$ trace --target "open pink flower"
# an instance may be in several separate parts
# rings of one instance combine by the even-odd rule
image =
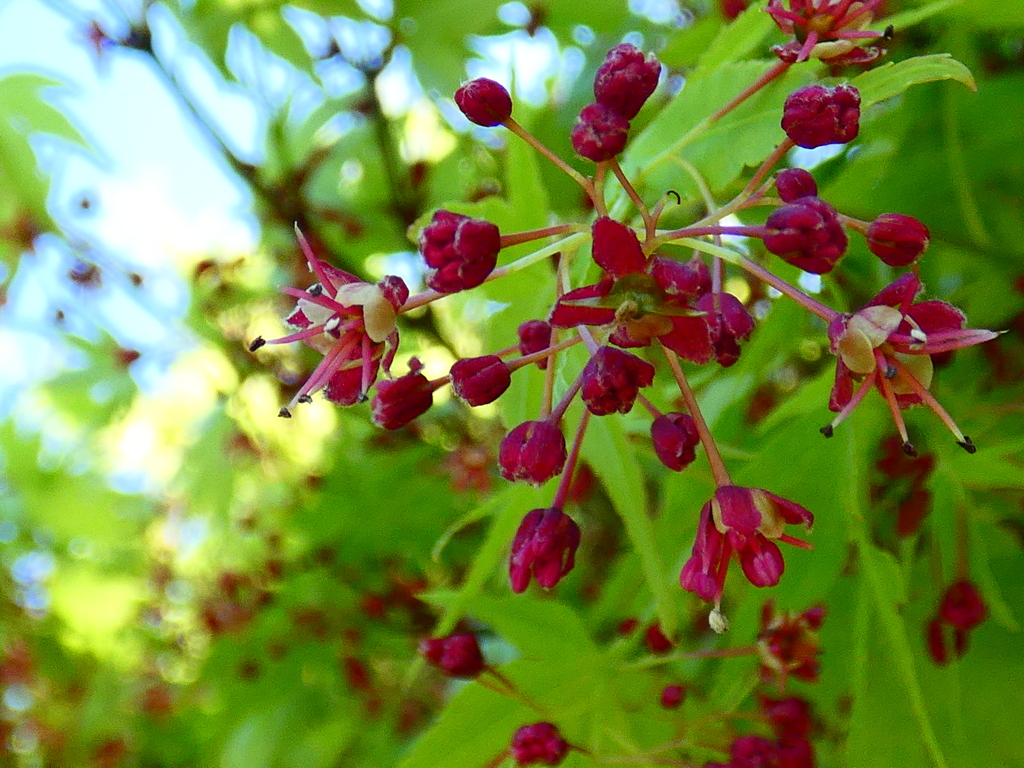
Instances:
[[[399,342],[395,321],[398,312],[409,297],[409,289],[400,277],[387,276],[377,284],[366,283],[349,273],[328,265],[317,257],[303,236],[298,232],[299,242],[311,270],[319,281],[305,289],[282,287],[284,293],[297,299],[296,307],[284,320],[295,332],[270,341],[259,337],[250,344],[250,352],[268,344],[279,344],[302,341],[325,356],[287,406],[282,408],[279,415],[289,418],[296,403],[309,402],[312,394],[322,389],[330,401],[343,405],[364,401],[381,367],[388,373]]]
[[[922,285],[915,274],[907,273],[898,278],[875,296],[863,309],[851,315],[839,315],[830,324],[828,330],[832,351],[838,358],[835,382],[828,407],[839,414],[833,422],[822,430],[826,437],[859,404],[871,386],[876,386],[886,399],[904,443],[905,453],[915,455],[899,410],[924,402],[946,423],[964,450],[974,453],[974,445],[929,392],[933,374],[932,355],[989,341],[999,335],[994,331],[965,328],[966,318],[959,309],[943,301],[913,302]]]
[[[771,50],[783,61],[793,63],[815,58],[835,66],[851,64],[867,65],[886,53],[884,49],[867,43],[886,37],[886,33],[868,30],[876,10],[884,0],[769,0],[766,10],[785,34],[793,35],[794,39],[787,44],[776,46]]]
[[[813,515],[800,505],[761,489],[726,485],[718,488],[713,497],[702,508],[692,555],[684,566],[680,576],[681,586],[704,600],[720,602],[730,559],[735,553],[745,575],[752,584],[761,588],[777,584],[784,570],[784,561],[776,540],[808,548],[806,543],[784,533],[787,524],[802,524],[808,531],[813,523]]]

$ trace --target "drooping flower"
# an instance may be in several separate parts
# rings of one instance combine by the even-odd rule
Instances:
[[[258,337],[248,346],[252,352],[266,345],[302,341],[325,356],[287,406],[281,409],[280,415],[288,418],[297,403],[310,401],[312,394],[323,389],[328,400],[341,405],[349,405],[365,400],[381,366],[388,375],[399,341],[395,321],[397,314],[410,295],[408,288],[400,277],[388,276],[376,284],[369,284],[320,260],[300,232],[296,234],[308,264],[318,281],[306,289],[283,287],[282,292],[297,299],[296,306],[284,321],[296,331],[281,338],[268,340]]]
[[[524,481],[536,485],[540,485],[563,471],[567,456],[565,437],[558,425],[547,420],[525,422],[512,429],[502,440],[499,450],[499,466],[502,476],[511,481]]]
[[[889,213],[878,216],[870,225],[866,233],[868,248],[887,265],[895,267],[905,267],[914,262],[928,247],[930,235],[928,227],[915,218],[901,214]]]
[[[674,471],[680,471],[694,461],[696,456],[696,447],[699,443],[699,434],[693,418],[688,414],[674,412],[660,415],[651,424],[651,438],[656,455],[665,466]]]
[[[655,370],[651,364],[623,350],[603,345],[591,358],[583,370],[581,396],[589,411],[598,416],[608,415],[616,412],[627,413],[632,409],[640,388],[650,386],[653,382]]]
[[[453,392],[462,400],[471,406],[479,406],[493,402],[507,390],[511,383],[511,374],[507,365],[497,355],[485,355],[480,357],[459,359],[450,369],[450,376]]]
[[[973,583],[966,579],[962,579],[949,586],[942,598],[937,614],[927,626],[927,638],[930,655],[937,664],[944,665],[949,661],[950,646],[955,656],[960,657],[966,652],[968,645],[969,633],[986,619],[988,611],[979,591]]]
[[[574,568],[575,554],[580,544],[581,534],[578,525],[560,509],[552,507],[547,509],[535,509],[525,516],[513,540],[509,566],[510,579],[513,592],[520,593],[526,590],[532,577],[543,589],[551,589]]]
[[[611,48],[595,76],[594,92],[597,102],[613,110],[629,121],[635,116],[656,88],[660,77],[661,65],[653,54],[646,55],[632,44],[623,43]]]
[[[409,373],[399,378],[383,380],[377,383],[375,393],[371,403],[372,420],[377,425],[389,430],[400,429],[427,411],[433,403],[433,393],[444,381],[430,382],[420,371],[422,366],[416,358],[411,358]]]
[[[877,387],[886,399],[908,455],[916,455],[908,437],[900,410],[923,402],[938,415],[953,433],[959,445],[972,454],[976,449],[929,391],[933,374],[932,355],[985,342],[998,336],[994,331],[965,328],[966,318],[960,310],[945,302],[933,300],[915,303],[914,299],[921,289],[921,282],[915,274],[907,272],[882,290],[860,311],[851,315],[839,315],[830,324],[828,330],[832,351],[838,357],[835,382],[828,407],[839,414],[822,432],[827,435],[860,403],[871,386]]]
[[[798,147],[811,148],[833,144],[845,144],[856,138],[859,132],[860,96],[856,87],[844,84],[831,87],[815,84],[799,88],[788,96],[785,102],[781,126],[788,136]]]
[[[813,522],[813,515],[801,505],[761,489],[726,485],[718,488],[712,498],[702,508],[692,555],[683,568],[680,577],[681,586],[704,600],[720,602],[730,558],[735,554],[747,579],[755,586],[764,587],[777,584],[784,570],[784,560],[775,541],[781,541],[803,547],[810,545],[785,533],[785,525],[801,524],[809,531]]]
[[[500,230],[493,223],[444,210],[437,210],[430,223],[420,232],[419,249],[429,269],[424,281],[433,289],[443,293],[452,293],[473,288],[481,284],[494,269],[501,246]]]
[[[766,9],[783,33],[795,36],[791,42],[773,47],[773,51],[782,61],[794,63],[816,58],[834,66],[853,64],[867,65],[886,53],[882,47],[866,44],[885,37],[887,32],[877,32],[866,29],[871,24],[875,10],[881,5],[883,0],[770,0]]]
[[[574,151],[582,157],[597,162],[609,160],[622,152],[628,139],[629,121],[616,111],[599,103],[594,103],[583,108],[571,133],[570,138]]]

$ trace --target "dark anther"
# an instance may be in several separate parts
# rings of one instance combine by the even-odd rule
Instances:
[[[256,337],[250,344],[248,348],[250,352],[254,352],[266,344],[266,341],[261,337]]]
[[[910,457],[915,458],[919,455],[917,451],[911,443],[908,441],[903,444],[902,449],[905,454]]]
[[[668,190],[667,194],[675,197],[677,205],[681,205],[681,197],[677,191],[673,190]]]
[[[965,435],[963,441],[957,441],[957,444],[967,452],[970,454],[976,453],[977,449],[970,437]]]
[[[887,366],[884,372],[884,375],[887,380],[891,380],[895,378],[897,374],[897,369],[895,365],[891,364],[887,364]]]
[[[830,424],[823,427],[818,431],[827,438],[833,437],[834,432],[834,428],[832,424]]]
[[[890,24],[885,29],[882,36],[884,40],[889,40],[893,39],[894,35],[894,26]]]
[[[312,397],[308,394],[302,394],[298,399],[298,403],[303,403],[305,404],[312,403]]]
[[[370,399],[366,392],[360,392],[356,402],[363,403]]]
[[[311,286],[307,289],[307,293],[311,296],[316,297],[321,295],[323,291],[323,287],[321,284],[317,283]]]
[[[292,416],[290,410],[286,407],[282,407],[279,411],[278,416],[282,418],[291,418]]]

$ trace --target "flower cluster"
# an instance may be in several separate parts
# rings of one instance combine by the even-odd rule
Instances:
[[[763,608],[761,616],[761,629],[758,637],[757,651],[761,664],[761,677],[763,682],[773,684],[781,691],[790,677],[809,682],[817,680],[820,668],[818,657],[820,646],[818,632],[825,618],[825,609],[818,605],[798,614],[793,612],[776,613],[773,601],[768,601]]]
[[[780,143],[737,197],[686,228],[659,229],[668,196],[648,206],[617,161],[629,142],[631,123],[657,89],[663,68],[654,56],[625,43],[611,49],[593,78],[594,102],[583,108],[569,138],[576,153],[596,166],[588,177],[554,154],[515,120],[512,97],[502,85],[490,79],[474,79],[457,90],[454,100],[467,119],[478,126],[503,127],[532,146],[582,186],[596,212],[590,224],[563,223],[528,232],[502,233],[494,223],[444,209],[434,212],[417,237],[428,289],[412,297],[402,279],[390,276],[373,285],[323,263],[300,235],[300,243],[316,282],[304,289],[284,288],[298,303],[286,320],[294,332],[273,341],[255,340],[250,348],[302,340],[324,357],[281,415],[322,389],[332,402],[348,406],[370,398],[373,422],[386,429],[400,429],[429,410],[436,390],[449,384],[456,397],[471,408],[493,403],[508,390],[517,371],[537,365],[544,373],[544,396],[533,418],[511,425],[498,450],[498,467],[505,480],[541,485],[559,479],[549,506],[526,513],[512,542],[508,569],[513,592],[525,592],[533,581],[550,590],[572,571],[582,538],[580,525],[565,512],[589,420],[642,410],[649,414],[652,452],[668,471],[684,471],[702,446],[718,488],[700,510],[692,552],[680,575],[680,586],[716,606],[712,618],[718,628],[726,626],[720,608],[730,562],[735,560],[749,583],[762,588],[777,584],[786,568],[779,542],[810,548],[786,532],[788,525],[812,526],[810,510],[764,489],[737,486],[731,479],[681,364],[732,366],[757,324],[744,302],[724,289],[727,261],[826,321],[831,352],[837,357],[835,382],[828,405],[838,415],[823,431],[828,437],[873,388],[887,401],[906,453],[914,453],[900,412],[919,403],[935,411],[969,453],[975,448],[930,392],[933,355],[991,340],[995,332],[967,329],[964,314],[945,301],[917,301],[922,288],[915,271],[899,276],[861,309],[848,315],[827,307],[749,257],[723,247],[722,236],[739,234],[762,241],[764,250],[807,272],[824,275],[839,267],[854,231],[887,267],[912,267],[929,246],[929,231],[923,223],[900,213],[884,213],[869,223],[844,215],[819,196],[814,176],[802,169],[773,170],[790,149],[855,141],[860,129],[860,94],[852,85],[808,85],[789,94],[780,117]],[[547,313],[516,328],[517,345],[455,362],[446,376],[429,380],[415,357],[402,377],[390,373],[398,343],[397,316],[548,260],[556,255],[556,298]],[[794,40],[776,50],[781,60],[774,70],[709,119],[713,121],[795,63],[813,57],[832,63],[867,62],[876,52],[861,45],[881,35],[865,30],[880,0],[770,0],[767,11]],[[765,642],[764,664],[776,675],[809,675],[817,668],[805,652],[820,619],[805,613],[764,631],[783,640]],[[649,393],[659,375],[669,376],[682,402],[663,412]],[[606,198],[606,181],[613,175],[637,214],[624,219]],[[450,675],[477,668],[451,662],[446,647],[433,642],[423,653]],[[504,248],[537,240],[546,245],[516,261],[498,266]],[[751,215],[762,205],[774,206],[762,224],[724,225],[727,215]],[[586,349],[586,362],[556,369],[552,363],[570,347]],[[562,422],[577,396],[582,403],[580,422],[567,432]],[[567,269],[588,244],[590,270]],[[693,247],[693,256],[681,260],[669,245]],[[594,274],[585,284],[569,285],[569,275]],[[568,382],[555,397],[561,375]]]

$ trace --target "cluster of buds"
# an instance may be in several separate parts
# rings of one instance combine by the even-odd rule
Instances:
[[[568,742],[564,739],[556,726],[549,722],[540,722],[523,726],[514,733],[509,751],[518,766],[542,765],[549,766],[557,766],[564,760],[570,749]]]
[[[797,696],[778,700],[761,696],[760,703],[762,714],[774,733],[775,739],[757,735],[747,735],[737,738],[730,747],[730,760],[729,764],[707,763],[703,768],[763,768],[767,766],[784,766],[788,768],[815,768],[814,751],[809,739],[812,727],[810,704]]]
[[[824,305],[746,256],[721,247],[724,234],[762,239],[765,250],[810,273],[823,274],[836,269],[847,250],[850,230],[865,236],[868,249],[890,267],[910,267],[926,250],[930,234],[921,221],[889,212],[869,223],[845,216],[820,197],[813,175],[801,169],[773,170],[791,148],[847,143],[858,137],[861,96],[849,85],[803,87],[786,98],[779,144],[735,199],[686,228],[667,230],[657,227],[668,198],[649,208],[616,160],[628,142],[630,123],[656,89],[663,69],[655,57],[625,43],[610,50],[594,77],[594,102],[583,109],[570,139],[578,155],[597,164],[593,176],[583,176],[513,119],[513,99],[502,85],[486,78],[469,81],[454,94],[457,105],[471,122],[484,127],[504,126],[566,172],[589,196],[596,216],[590,225],[564,223],[528,232],[502,234],[494,223],[445,210],[436,211],[417,236],[429,289],[412,297],[402,279],[390,276],[373,285],[323,263],[300,235],[300,243],[317,281],[307,289],[283,289],[299,301],[287,320],[295,332],[271,342],[258,338],[250,348],[301,340],[325,356],[281,415],[320,390],[334,403],[349,405],[371,397],[372,420],[386,429],[398,429],[428,411],[436,390],[449,384],[457,398],[472,408],[492,403],[508,390],[515,372],[534,365],[545,371],[544,397],[536,417],[510,427],[500,446],[497,465],[506,480],[540,485],[559,478],[550,506],[526,513],[513,540],[509,568],[512,590],[523,593],[534,580],[544,589],[554,588],[573,568],[581,537],[580,526],[565,511],[589,419],[629,413],[638,405],[650,415],[652,452],[669,471],[684,471],[702,446],[718,488],[700,511],[692,553],[679,576],[683,588],[716,605],[711,618],[720,630],[727,625],[719,610],[729,565],[734,559],[751,585],[766,587],[778,584],[785,566],[779,541],[809,549],[808,544],[785,533],[790,524],[810,529],[814,517],[804,506],[762,489],[737,486],[730,477],[681,364],[733,366],[757,324],[743,302],[725,290],[726,260],[824,320],[838,367],[828,407],[838,415],[823,431],[828,437],[873,388],[888,402],[905,453],[914,453],[900,412],[915,403],[927,405],[948,425],[960,445],[972,453],[975,447],[931,394],[932,355],[987,341],[995,332],[967,329],[963,313],[943,301],[915,301],[922,287],[914,271],[901,275],[859,311],[845,315]],[[518,345],[456,362],[447,375],[430,380],[414,357],[406,374],[395,379],[390,370],[398,343],[397,316],[445,297],[546,261],[557,253],[557,297],[546,316],[527,321],[517,329]],[[866,58],[857,41],[879,37],[863,30],[877,2],[771,0],[767,11],[797,40],[779,50],[779,65],[709,119],[717,119],[796,62],[812,57],[834,62]],[[574,344],[585,347],[589,357],[557,399],[553,360]],[[665,370],[678,388],[683,407],[664,413],[644,393]],[[607,175],[613,174],[637,213],[637,222],[613,217],[604,193]],[[597,281],[568,286],[568,263],[588,241]],[[723,226],[722,218],[765,204],[776,206],[762,225]],[[542,240],[547,244],[520,260],[497,266],[504,247]],[[562,421],[578,395],[585,408],[569,442]],[[783,661],[773,674],[810,675],[810,661]],[[694,247],[693,258],[680,261],[663,248],[674,243]],[[805,614],[795,621],[809,634],[820,620]],[[764,197],[774,185],[779,199]]]
[[[951,585],[945,592],[939,606],[938,613],[927,625],[927,643],[929,652],[936,664],[945,665],[950,660],[949,649],[958,659],[967,651],[969,632],[984,622],[987,616],[987,609],[977,588],[969,580],[960,580]]]

